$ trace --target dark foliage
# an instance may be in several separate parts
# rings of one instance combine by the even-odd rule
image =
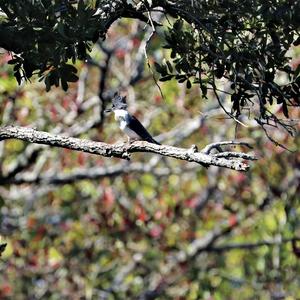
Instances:
[[[33,75],[31,84],[16,85],[11,66],[7,65],[12,53],[0,55],[0,120],[2,132],[7,125],[21,126],[21,131],[32,128],[52,134],[117,144],[126,139],[111,116],[105,115],[103,111],[111,106],[109,101],[115,90],[127,91],[129,108],[162,144],[190,148],[190,153],[203,150],[222,157],[233,151],[247,151],[245,143],[224,145],[209,150],[206,145],[214,142],[238,140],[250,142],[259,160],[252,164],[251,171],[243,173],[221,168],[202,168],[197,165],[174,159],[162,159],[149,153],[133,154],[130,162],[66,149],[7,139],[0,142],[0,244],[8,243],[1,256],[0,273],[0,299],[228,299],[299,299],[300,252],[299,154],[283,150],[266,138],[263,131],[241,115],[239,120],[250,126],[232,126],[232,120],[224,116],[207,82],[207,101],[201,101],[199,84],[192,84],[197,77],[189,77],[190,83],[179,84],[174,78],[161,84],[162,98],[149,69],[145,67],[145,43],[150,63],[156,59],[158,69],[168,67],[167,75],[177,71],[170,57],[171,50],[164,50],[163,31],[166,27],[157,27],[157,35],[152,34],[152,26],[147,28],[137,20],[122,20],[111,27],[107,40],[97,42],[87,63],[77,63],[79,82],[70,84],[67,93],[58,88],[52,88],[48,93]],[[299,135],[294,139],[285,132],[278,132],[277,128],[269,127],[268,133],[287,148],[293,150],[299,149]],[[230,84],[227,79],[221,81],[215,76],[221,103],[230,104]],[[299,119],[299,109],[289,106],[290,119]],[[300,49],[292,49],[294,70]],[[275,102],[270,109],[274,112],[282,107]],[[182,20],[182,31],[188,31],[188,24]],[[155,21],[163,14],[152,12]],[[170,28],[177,19],[170,18]],[[66,71],[75,72],[72,67],[66,67]],[[280,82],[285,83],[284,76],[279,76]],[[167,61],[158,61],[164,55]],[[280,111],[277,116],[285,118]],[[205,65],[207,72],[213,72]]]
[[[298,33],[300,22],[297,11],[299,11],[299,1],[194,1],[194,6],[187,8],[186,1],[180,1],[174,8],[175,15],[179,17],[165,33],[166,39],[165,48],[171,49],[171,64],[168,60],[164,65],[156,65],[156,69],[161,75],[160,81],[165,81],[174,78],[179,82],[187,82],[187,87],[191,88],[191,81],[199,85],[205,98],[209,89],[212,89],[218,98],[217,80],[223,78],[228,79],[231,85],[227,92],[231,94],[232,108],[231,116],[238,117],[244,108],[253,106],[256,101],[259,105],[258,119],[279,121],[267,108],[274,103],[281,104],[284,116],[288,118],[288,106],[299,106],[300,69],[299,65],[294,71],[290,65],[290,58],[287,51],[293,46],[298,46],[300,41]],[[276,78],[279,74],[288,78],[287,83],[281,86],[276,82]]]
[[[87,52],[91,51],[92,43],[97,41],[101,27],[100,17],[94,15],[97,10],[85,5],[83,1],[79,1],[78,6],[74,7],[67,1],[55,1],[47,0],[35,1],[31,0],[23,1],[8,1],[2,0],[0,5],[1,9],[5,13],[7,17],[0,26],[1,47],[14,52],[14,58],[9,63],[14,65],[15,76],[20,84],[22,78],[28,79],[35,73],[45,80],[46,88],[49,91],[52,85],[58,86],[61,85],[64,90],[68,90],[68,82],[72,82],[77,81],[76,68],[67,63],[70,59],[74,64],[77,59],[84,60],[87,58]]]
[[[64,90],[68,90],[68,82],[77,81],[76,70],[69,62],[79,60],[86,60],[93,44],[100,38],[104,39],[108,29],[115,20],[125,17],[136,18],[155,25],[149,16],[151,12],[159,10],[163,13],[172,17],[169,21],[170,25],[165,32],[165,48],[170,49],[171,60],[156,64],[156,70],[161,74],[160,81],[175,79],[179,82],[185,82],[189,89],[194,83],[200,86],[203,96],[207,97],[209,89],[214,92],[220,104],[229,116],[237,119],[244,110],[256,110],[254,117],[261,126],[271,123],[282,126],[292,135],[294,129],[286,122],[268,108],[275,103],[282,105],[282,112],[285,118],[289,118],[289,106],[299,106],[300,67],[291,67],[288,50],[292,47],[300,44],[299,30],[300,22],[298,15],[300,8],[299,1],[228,0],[218,1],[166,1],[138,1],[134,4],[129,4],[125,1],[109,1],[105,0],[89,1],[70,1],[32,0],[20,1],[0,0],[0,8],[5,14],[0,26],[0,46],[14,53],[14,58],[9,63],[13,64],[16,79],[20,82],[23,78],[28,79],[36,72],[45,83],[47,91],[53,86],[61,85]],[[230,112],[226,110],[220,98],[220,92],[231,95],[232,107]],[[217,81],[222,79],[228,80],[231,84],[227,91],[219,91]],[[285,83],[279,85],[278,76],[285,77]]]
[[[4,252],[7,245],[7,243],[2,243],[4,244],[0,244],[0,256],[1,258],[1,254]]]

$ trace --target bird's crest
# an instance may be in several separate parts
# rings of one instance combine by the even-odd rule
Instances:
[[[112,102],[113,109],[127,109],[126,96],[121,96],[117,91],[114,95],[114,99],[113,97]]]

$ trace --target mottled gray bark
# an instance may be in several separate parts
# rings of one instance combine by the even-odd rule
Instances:
[[[42,144],[50,146],[60,147],[83,152],[100,155],[106,157],[114,157],[126,159],[129,159],[131,153],[140,152],[148,152],[191,162],[195,162],[202,165],[223,167],[239,171],[246,171],[250,168],[248,165],[241,161],[241,159],[256,160],[255,156],[247,154],[247,159],[244,154],[235,152],[235,158],[230,157],[230,159],[217,157],[217,154],[207,154],[203,152],[198,152],[195,146],[190,149],[181,148],[165,145],[159,145],[153,144],[143,141],[137,141],[130,144],[123,143],[110,145],[106,143],[69,137],[61,135],[56,135],[26,127],[10,126],[0,127],[0,140],[15,138],[28,142]]]

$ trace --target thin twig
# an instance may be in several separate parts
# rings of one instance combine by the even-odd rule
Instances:
[[[162,99],[165,99],[163,94],[161,88],[158,83],[154,73],[151,67],[149,58],[147,53],[147,49],[150,42],[153,36],[156,32],[156,31],[152,18],[150,11],[147,11],[148,16],[152,29],[152,31],[149,36],[147,40],[146,39],[146,44],[144,50],[145,57],[147,62],[147,65],[151,73],[156,86],[157,86],[161,95]]]
[[[253,148],[249,143],[242,141],[224,141],[222,142],[218,142],[210,144],[205,147],[201,150],[202,153],[209,154],[213,149],[217,149],[221,146],[227,145],[228,146],[237,146],[237,145],[241,146],[245,146],[251,149]]]

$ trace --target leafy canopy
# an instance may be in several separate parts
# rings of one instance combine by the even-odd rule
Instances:
[[[15,76],[19,83],[22,78],[28,79],[36,72],[45,83],[47,91],[53,86],[61,85],[64,90],[68,90],[68,82],[77,81],[76,70],[69,62],[79,60],[86,60],[93,44],[100,38],[104,39],[108,29],[115,20],[124,17],[136,18],[155,25],[151,16],[159,11],[172,17],[165,31],[165,48],[170,49],[171,58],[164,63],[157,62],[155,66],[163,81],[174,79],[180,82],[186,82],[188,89],[193,84],[199,84],[204,98],[208,96],[208,90],[212,90],[223,108],[232,118],[237,118],[245,108],[257,107],[256,120],[262,125],[272,121],[282,126],[292,134],[292,127],[274,115],[268,107],[274,103],[281,104],[284,117],[289,118],[288,106],[299,106],[300,67],[291,68],[289,53],[290,47],[300,45],[299,28],[300,21],[298,14],[300,7],[299,1],[251,0],[238,1],[234,0],[213,1],[209,0],[151,1],[116,1],[100,0],[94,1],[32,0],[20,1],[0,0],[0,7],[3,16],[0,25],[0,46],[14,53],[14,57],[9,63],[14,65]],[[220,94],[230,94],[232,105],[230,113],[224,108]],[[224,78],[231,84],[227,89],[220,91],[218,82]],[[278,75],[285,79],[284,84],[279,84]]]

